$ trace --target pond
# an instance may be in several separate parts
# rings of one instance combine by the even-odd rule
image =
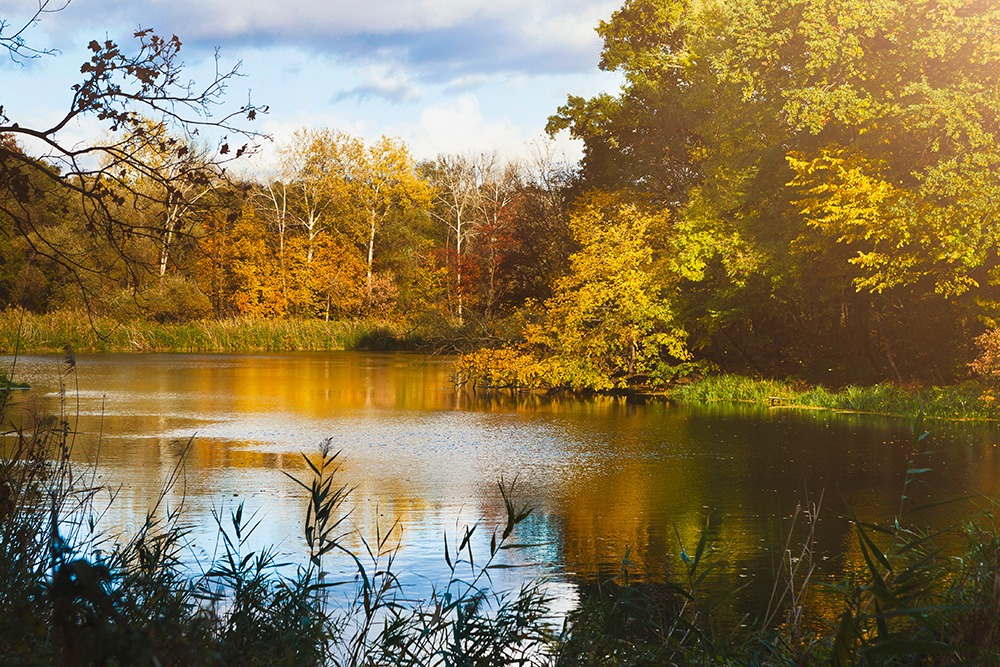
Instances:
[[[502,522],[503,506],[497,487],[498,479],[515,480],[516,495],[535,508],[519,539],[534,545],[514,557],[532,566],[518,576],[544,575],[563,583],[617,573],[627,552],[638,576],[657,577],[678,565],[681,548],[691,552],[706,529],[715,558],[726,562],[733,577],[753,581],[744,595],[751,606],[769,591],[777,552],[796,504],[823,499],[815,549],[824,574],[834,576],[858,557],[848,517],[890,523],[897,515],[910,461],[924,469],[907,494],[937,501],[972,494],[1000,496],[1000,458],[995,427],[936,423],[915,454],[908,420],[766,408],[679,405],[605,397],[587,399],[475,394],[456,390],[451,381],[452,360],[414,354],[333,353],[210,355],[195,354],[77,355],[73,369],[59,356],[32,356],[16,359],[15,379],[30,382],[32,390],[16,394],[19,407],[42,414],[63,411],[78,433],[73,456],[117,493],[103,521],[107,530],[128,532],[142,521],[181,464],[180,481],[166,490],[162,510],[181,508],[192,529],[192,554],[200,557],[216,548],[213,513],[232,511],[242,500],[261,522],[254,539],[275,546],[292,559],[302,554],[305,497],[289,476],[308,478],[302,454],[314,454],[325,439],[341,456],[343,481],[353,487],[351,524],[368,537],[398,522],[399,565],[418,589],[445,572],[442,539],[479,520],[487,528]],[[987,502],[978,498],[919,515],[938,526],[960,520]]]

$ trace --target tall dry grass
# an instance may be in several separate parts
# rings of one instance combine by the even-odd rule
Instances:
[[[68,347],[77,352],[246,352],[325,351],[361,349],[397,349],[411,347],[414,343],[411,332],[398,323],[376,320],[323,321],[319,320],[268,320],[246,319],[212,320],[175,324],[146,321],[119,322],[109,318],[93,317],[81,311],[60,311],[47,314],[36,314],[14,309],[0,313],[0,352],[11,353],[61,352]]]

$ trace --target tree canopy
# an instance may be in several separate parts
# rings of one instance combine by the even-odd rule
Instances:
[[[604,43],[599,67],[623,74],[618,93],[569,97],[547,122],[550,133],[568,132],[584,144],[579,166],[559,164],[541,146],[534,158],[511,162],[494,155],[442,155],[418,165],[403,141],[386,136],[371,142],[334,128],[304,128],[278,147],[278,170],[237,183],[225,174],[225,163],[252,151],[257,135],[246,127],[264,109],[252,104],[227,106],[223,95],[240,73],[234,67],[198,88],[183,78],[179,38],[140,28],[127,40],[95,40],[60,121],[43,129],[17,118],[12,97],[0,102],[0,298],[42,311],[74,305],[69,284],[101,296],[102,308],[166,319],[202,316],[337,318],[376,317],[449,326],[455,339],[509,347],[499,356],[573,386],[614,388],[699,367],[798,377],[831,384],[885,380],[943,382],[966,377],[976,338],[1000,321],[1000,147],[1000,6],[973,0],[629,0],[596,28]],[[15,59],[56,56],[31,49],[29,27],[0,24],[0,45]],[[80,117],[96,119],[108,132],[88,146],[65,145],[64,128]],[[138,311],[121,306],[128,291],[141,296]],[[44,0],[35,19],[51,10]]]
[[[623,72],[626,80],[620,95],[570,99],[550,120],[549,131],[567,130],[584,141],[583,181],[588,185],[644,193],[675,214],[677,274],[686,280],[682,310],[695,346],[716,359],[771,373],[836,366],[835,377],[857,376],[863,358],[870,377],[952,376],[958,372],[974,321],[987,323],[996,318],[998,112],[1000,108],[1000,52],[996,36],[1000,9],[991,4],[932,0],[776,0],[630,0],[598,29],[605,44],[600,67]],[[962,337],[946,354],[927,354],[950,335]]]

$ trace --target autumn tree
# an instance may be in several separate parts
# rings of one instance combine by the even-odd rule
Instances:
[[[979,318],[996,319],[997,284],[990,276],[997,266],[996,197],[1000,190],[997,178],[1000,56],[994,36],[1000,9],[989,4],[893,0],[872,5],[852,1],[814,2],[731,3],[725,18],[731,29],[715,60],[726,65],[726,76],[742,90],[742,109],[764,99],[782,121],[782,156],[788,163],[783,187],[771,186],[772,196],[793,205],[800,226],[795,243],[801,247],[825,245],[813,258],[838,257],[858,303],[853,316],[867,319],[866,333],[888,376],[900,380],[918,376],[941,381],[963,370]]]
[[[391,273],[378,274],[377,266],[389,267],[390,250],[405,234],[403,221],[416,212],[423,211],[430,202],[430,187],[417,175],[413,161],[403,143],[385,137],[370,146],[352,135],[329,129],[305,129],[297,131],[289,142],[279,148],[279,172],[276,178],[259,186],[256,198],[263,218],[270,221],[271,239],[277,261],[276,271],[283,298],[293,313],[308,317],[344,316],[390,303],[399,289]]]
[[[523,170],[517,162],[503,162],[494,154],[483,156],[480,169],[481,176],[476,206],[480,222],[477,237],[474,241],[474,257],[479,270],[478,302],[487,322],[494,318],[498,302],[504,291],[502,267],[511,247],[515,197],[521,183]]]
[[[236,312],[244,317],[267,319],[279,319],[285,316],[289,304],[283,297],[281,284],[278,278],[277,259],[271,245],[269,232],[266,222],[258,216],[256,210],[247,204],[243,209],[230,230],[226,249],[227,255],[225,269],[230,290],[230,298]]]
[[[400,221],[413,212],[426,210],[431,204],[432,188],[417,173],[415,164],[406,146],[399,140],[383,137],[371,145],[359,146],[346,172],[348,214],[352,220],[356,237],[366,254],[366,273],[365,280],[366,302],[370,308],[378,302],[376,288],[380,284],[388,285],[384,278],[376,280],[375,270],[378,248],[389,224]]]
[[[537,142],[531,146],[528,157],[515,165],[508,165],[492,183],[490,196],[486,200],[488,224],[484,229],[483,242],[478,249],[483,269],[485,303],[491,313],[501,317],[523,307],[526,302],[541,302],[550,297],[556,281],[568,272],[570,255],[578,249],[570,229],[568,215],[571,194],[576,186],[576,175],[573,167],[557,159],[550,142]]]
[[[944,3],[930,0],[883,2],[875,8],[843,1],[835,3],[809,2],[793,20],[777,13],[764,15],[768,32],[788,34],[788,41],[776,46],[784,59],[797,42],[810,45],[810,52],[800,57],[803,74],[784,82],[779,98],[790,128],[811,138],[787,156],[795,175],[793,185],[807,221],[854,249],[855,285],[873,293],[929,279],[938,293],[955,297],[988,281],[985,269],[995,262],[999,239],[996,226],[1000,159],[1000,50],[996,42],[996,27],[1000,22],[1000,8],[988,3]],[[744,85],[768,86],[758,63],[748,63]]]
[[[354,246],[344,236],[324,235],[317,244],[308,277],[310,292],[316,296],[312,306],[312,316],[321,317],[325,320],[355,316],[361,312],[365,303],[364,280],[366,269],[363,259]]]
[[[276,213],[280,202],[281,213],[291,210],[294,222],[305,234],[306,264],[311,263],[320,235],[334,232],[337,219],[343,219],[347,203],[347,184],[361,150],[359,140],[339,131],[327,129],[297,130],[289,142],[280,148],[280,156],[282,180],[293,193],[291,198],[278,200],[275,192],[270,193]]]
[[[287,246],[290,228],[292,224],[292,215],[289,209],[289,185],[279,176],[263,183],[254,184],[252,191],[252,196],[255,206],[267,220],[272,229],[277,241],[278,277],[281,287],[282,298],[287,300],[288,290]]]
[[[196,261],[195,277],[201,290],[209,300],[213,315],[217,318],[233,317],[237,314],[231,299],[235,289],[231,267],[233,235],[231,230],[236,220],[230,220],[218,210],[209,213],[204,220],[206,235],[199,245]]]
[[[710,0],[630,0],[598,29],[606,42],[600,66],[624,74],[621,94],[569,99],[550,122],[550,130],[567,129],[585,142],[582,183],[641,190],[673,215],[675,272],[685,281],[678,307],[696,349],[724,365],[775,374],[802,374],[828,381],[923,378],[942,381],[961,371],[979,318],[993,319],[997,289],[990,278],[996,265],[995,198],[998,53],[993,36],[999,10],[990,4],[891,0],[874,4],[850,0]]]
[[[447,230],[445,241],[446,252],[452,259],[454,279],[454,311],[457,322],[461,327],[464,319],[465,286],[463,282],[464,251],[479,222],[477,206],[479,194],[478,175],[472,158],[459,155],[440,155],[433,164],[425,165],[423,172],[434,187],[432,214]]]
[[[118,171],[119,178],[113,186],[118,199],[116,217],[129,222],[134,242],[142,238],[155,247],[154,272],[161,286],[181,240],[191,237],[201,219],[218,201],[218,192],[224,185],[224,175],[199,146],[187,144],[181,139],[171,135],[162,123],[147,121],[121,138],[121,147],[145,166],[142,170],[134,170],[128,165],[122,165]]]
[[[551,383],[579,388],[606,389],[625,386],[632,382],[662,381],[668,379],[671,365],[688,358],[684,332],[677,321],[672,306],[673,282],[662,261],[664,231],[668,222],[668,215],[633,201],[625,195],[594,192],[587,196],[572,213],[569,223],[581,250],[570,257],[571,272],[556,283],[554,296],[546,302],[544,321],[530,327],[526,335],[528,347],[548,364]]]
[[[164,37],[149,29],[138,29],[127,44],[108,38],[88,43],[92,56],[80,66],[81,80],[71,87],[66,113],[48,127],[38,127],[14,108],[23,98],[6,98],[0,106],[0,210],[12,232],[27,240],[36,254],[46,257],[75,273],[107,270],[91,253],[66,253],[49,238],[31,203],[58,192],[73,204],[89,234],[101,237],[119,260],[135,261],[129,247],[132,238],[149,230],[123,214],[129,200],[157,201],[165,210],[179,205],[192,192],[179,186],[177,171],[161,170],[162,160],[184,160],[196,135],[215,143],[205,154],[206,163],[217,167],[252,150],[256,134],[245,129],[243,123],[254,120],[263,108],[249,102],[241,106],[225,107],[224,94],[239,74],[237,68],[217,68],[217,75],[201,87],[186,77],[180,56],[181,41],[177,36]],[[15,61],[27,58],[57,56],[32,48],[29,38],[30,28],[48,12],[63,10],[68,3],[56,5],[42,0],[33,16],[20,26],[0,25],[0,48],[5,48]],[[180,141],[165,144],[155,156],[132,148],[151,122],[161,125]],[[83,119],[95,120],[105,133],[85,144],[69,143],[65,129]],[[136,173],[157,187],[134,188]],[[156,231],[162,241],[161,227]]]
[[[290,141],[279,148],[279,178],[264,185],[262,198],[276,236],[279,276],[284,296],[298,315],[313,316],[326,309],[322,304],[327,298],[320,287],[324,282],[320,274],[325,270],[315,260],[320,248],[327,248],[348,233],[347,210],[347,177],[358,151],[358,140],[344,133],[328,129],[302,129],[295,132]]]
[[[459,325],[464,325],[466,305],[471,301],[490,319],[497,299],[500,268],[508,242],[506,225],[511,216],[511,207],[520,175],[518,165],[501,161],[496,153],[481,153],[474,156],[442,155],[432,164],[423,165],[422,172],[434,187],[432,215],[446,230],[444,241],[453,275],[453,298],[455,319]]]

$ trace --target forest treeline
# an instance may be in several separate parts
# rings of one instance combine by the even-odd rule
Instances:
[[[597,29],[604,42],[600,68],[623,74],[621,91],[588,99],[573,96],[549,118],[548,133],[568,132],[584,143],[580,165],[560,165],[540,143],[529,160],[509,162],[494,155],[447,155],[419,164],[398,139],[367,142],[332,129],[303,129],[280,147],[277,171],[243,179],[224,174],[197,144],[170,135],[170,125],[151,120],[128,125],[118,144],[158,168],[159,179],[123,167],[101,201],[123,225],[123,233],[93,233],[74,193],[46,187],[42,171],[15,177],[31,151],[0,132],[4,234],[0,251],[0,300],[39,313],[81,306],[102,314],[173,321],[203,318],[385,318],[440,329],[485,345],[485,350],[466,358],[466,370],[507,383],[600,388],[666,382],[691,369],[708,367],[831,384],[880,381],[942,383],[963,379],[999,318],[1000,104],[1000,7],[976,0],[630,0]]]

